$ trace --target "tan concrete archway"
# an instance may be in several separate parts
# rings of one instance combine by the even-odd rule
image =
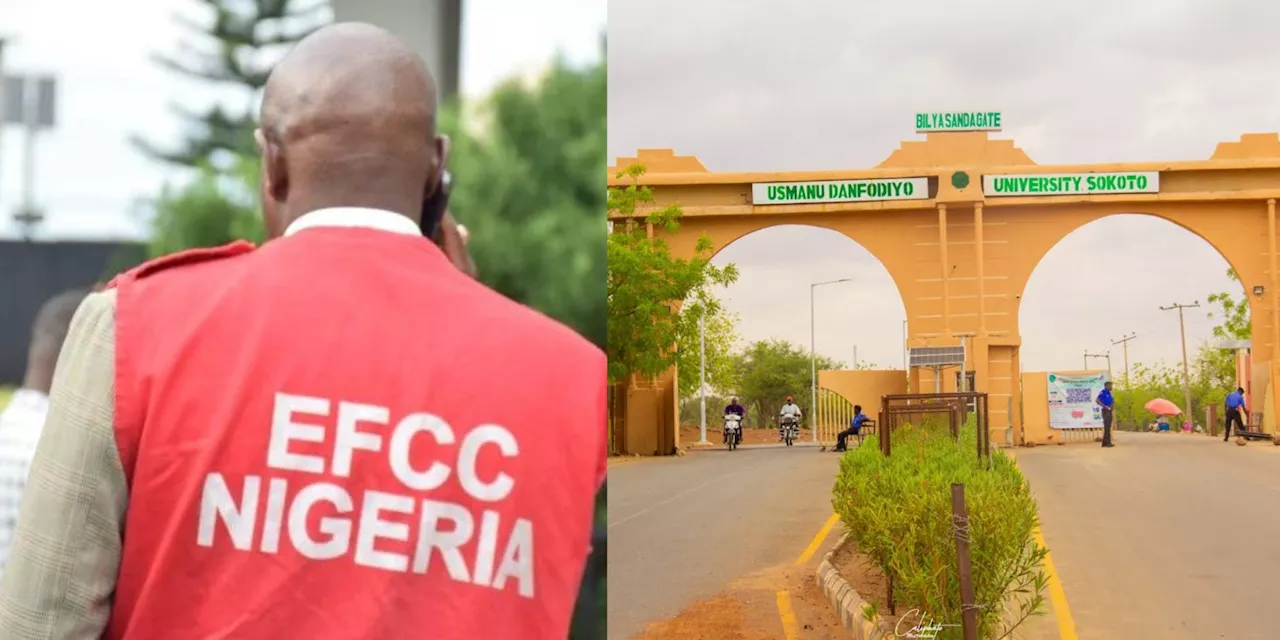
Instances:
[[[1275,374],[1274,346],[1280,343],[1280,284],[1277,280],[1276,200],[1280,197],[1280,135],[1248,133],[1237,142],[1221,143],[1210,159],[1201,161],[1047,166],[1035,164],[1014,142],[971,131],[927,133],[924,141],[907,141],[874,169],[762,173],[713,173],[696,159],[666,150],[643,150],[632,158],[618,158],[608,175],[610,186],[629,183],[616,172],[633,164],[643,164],[648,172],[639,181],[653,189],[657,206],[680,205],[685,213],[681,229],[666,239],[675,253],[689,256],[699,235],[706,234],[718,249],[751,232],[780,224],[802,224],[832,229],[855,240],[879,259],[896,283],[907,312],[910,346],[955,345],[966,339],[978,390],[991,394],[993,442],[1005,442],[1005,428],[1020,429],[1019,301],[1029,278],[1045,254],[1065,236],[1085,224],[1114,214],[1137,213],[1163,217],[1211,243],[1237,272],[1247,292],[1263,286],[1263,295],[1250,295],[1254,367],[1266,370],[1265,428],[1271,432],[1273,400],[1280,377]],[[673,425],[641,424],[628,418],[626,449],[648,454],[649,443],[675,443],[670,434],[647,434]],[[928,372],[912,371],[912,389],[933,385]],[[675,393],[662,393],[665,402],[675,402]]]

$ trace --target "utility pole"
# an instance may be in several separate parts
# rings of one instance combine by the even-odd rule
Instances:
[[[1197,308],[1200,306],[1197,300],[1193,304],[1189,305],[1180,304],[1176,303],[1167,307],[1160,307],[1161,311],[1177,310],[1179,318],[1184,376],[1184,419],[1189,422],[1192,420],[1191,394],[1189,380],[1189,370],[1186,345],[1184,313],[1183,310],[1187,308]]]
[[[1131,340],[1136,338],[1136,333],[1131,333],[1119,340],[1112,341],[1113,346],[1118,344],[1123,346],[1124,370],[1124,388],[1127,395],[1126,412],[1129,422],[1132,423],[1133,419],[1132,394],[1130,376],[1129,361],[1127,353],[1127,343]]]
[[[1109,352],[1090,354],[1087,350],[1084,354],[1085,369],[1088,370],[1090,358],[1104,358],[1107,362],[1107,369],[1110,376],[1111,365]]]

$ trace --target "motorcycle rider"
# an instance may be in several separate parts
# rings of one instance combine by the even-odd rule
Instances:
[[[738,442],[741,443],[742,434],[741,431],[744,425],[742,424],[745,420],[745,408],[741,405],[740,405],[737,397],[733,397],[730,404],[726,406],[724,413],[726,415],[733,414],[738,416],[742,419],[739,421]],[[724,438],[727,443],[727,431]]]
[[[794,401],[793,397],[788,395],[786,401],[780,412],[780,418],[785,418],[789,416],[794,416],[797,426],[798,433],[798,426],[802,419],[802,413],[800,408]],[[780,419],[779,426],[779,432],[780,440],[784,439],[782,423]]]

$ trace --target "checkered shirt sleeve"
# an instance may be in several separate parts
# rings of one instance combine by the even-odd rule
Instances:
[[[121,552],[121,540],[128,490],[113,433],[114,395],[115,291],[92,293],[77,311],[57,365],[47,418],[28,477],[14,541],[0,587],[0,638],[7,640],[55,640],[100,638],[108,622]]]
[[[26,399],[19,396],[0,415],[0,572],[6,563],[12,543],[27,477],[46,413]]]

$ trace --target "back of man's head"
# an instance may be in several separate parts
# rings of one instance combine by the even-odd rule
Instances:
[[[24,387],[48,393],[52,383],[53,371],[75,313],[87,295],[88,291],[76,289],[64,292],[46,301],[38,312],[33,326]]]
[[[861,405],[855,405],[854,408],[855,414],[859,414],[862,413],[862,409]]]
[[[1238,387],[1237,390],[1237,392],[1242,394],[1244,393],[1244,389],[1242,387]]]
[[[436,88],[422,60],[405,43],[383,29],[360,23],[341,23],[322,28],[298,43],[275,67],[265,84],[258,141],[263,155],[264,212],[270,237],[279,236],[289,221],[314,209],[341,206],[369,207],[397,212],[417,220],[423,202],[438,186],[443,164],[444,142],[436,133]]]

